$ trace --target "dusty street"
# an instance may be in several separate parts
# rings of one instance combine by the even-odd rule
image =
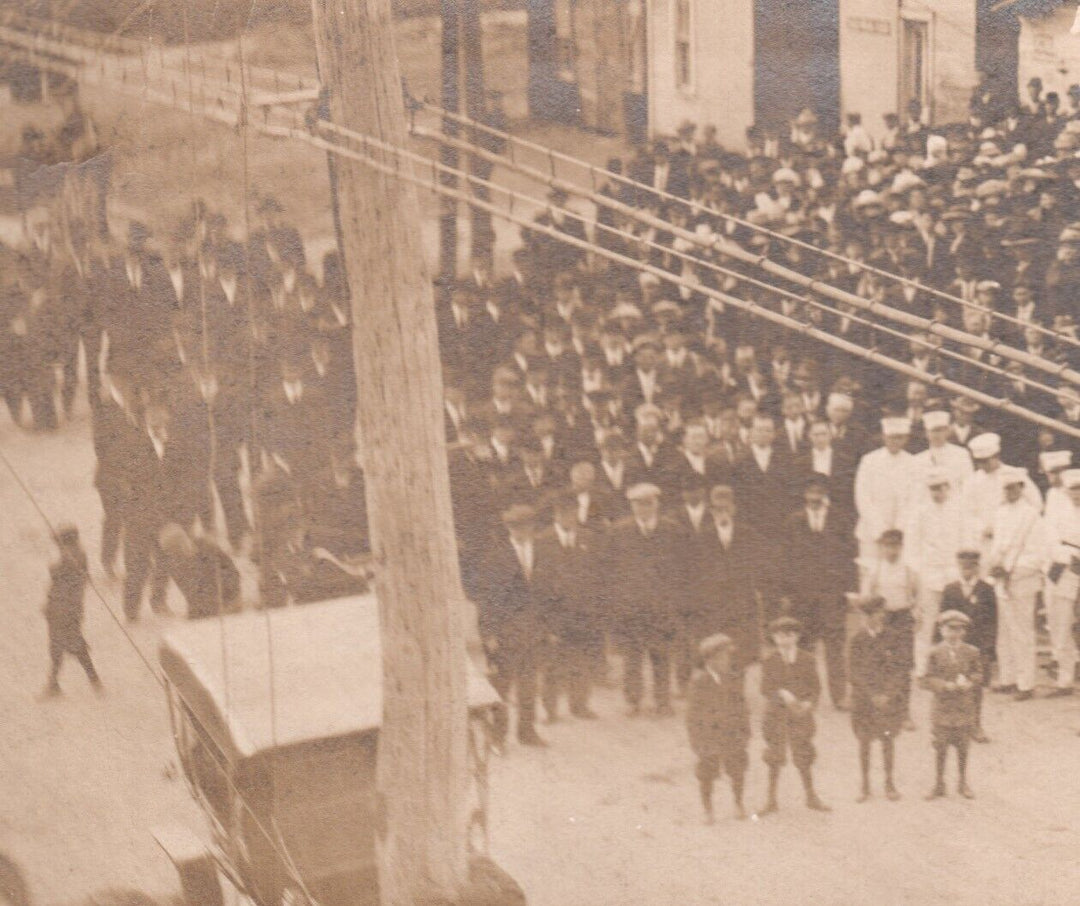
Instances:
[[[820,904],[1062,904],[1074,901],[1080,836],[1080,778],[1075,771],[1080,702],[1042,701],[1019,705],[991,696],[986,723],[993,742],[974,751],[972,776],[978,800],[921,801],[932,780],[924,695],[917,700],[918,731],[901,738],[898,775],[904,801],[856,804],[856,751],[846,717],[825,706],[819,720],[819,789],[836,810],[825,817],[803,809],[794,773],[785,776],[780,816],[742,823],[724,817],[713,828],[701,825],[690,758],[680,719],[628,721],[614,689],[598,695],[598,723],[571,721],[541,728],[553,745],[544,752],[512,748],[493,764],[492,837],[494,853],[525,887],[534,906],[711,903],[769,904],[784,901]],[[5,590],[0,647],[0,717],[4,730],[0,761],[0,847],[25,866],[39,904],[70,903],[106,886],[174,893],[176,878],[148,832],[156,825],[173,820],[203,828],[181,780],[169,778],[173,748],[161,692],[99,600],[87,595],[87,634],[108,689],[105,699],[95,699],[76,664],[65,667],[63,699],[38,703],[47,667],[44,626],[39,614],[51,550],[44,525],[9,473],[0,473],[0,568]],[[52,520],[72,519],[80,526],[107,606],[119,609],[119,588],[97,569],[99,508],[92,485],[93,460],[84,408],[76,421],[55,435],[29,435],[2,421],[0,446]],[[754,738],[747,804],[760,805],[765,786],[759,739]],[[168,621],[150,617],[133,632],[133,639],[154,663],[156,638]],[[971,893],[970,876],[984,879],[984,892]],[[717,790],[721,816],[727,814],[726,789]],[[760,706],[750,674],[750,700]]]

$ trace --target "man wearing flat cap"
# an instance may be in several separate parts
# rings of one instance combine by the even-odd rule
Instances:
[[[100,692],[102,685],[89,654],[89,648],[83,634],[84,596],[88,575],[86,556],[80,544],[78,529],[70,524],[57,527],[55,539],[61,557],[50,568],[50,583],[43,611],[48,629],[51,668],[47,685],[44,693],[45,697],[53,697],[61,694],[58,678],[65,654],[70,654],[78,660],[95,690]]]
[[[518,742],[528,746],[547,745],[535,731],[537,675],[545,632],[536,584],[538,568],[535,536],[536,514],[532,507],[516,503],[502,513],[504,532],[493,539],[483,568],[479,571],[477,603],[480,636],[486,652],[491,682],[508,708],[512,689],[516,693]],[[503,744],[510,725],[506,709],[497,712],[494,731],[497,745]]]
[[[671,650],[677,630],[677,608],[681,599],[680,584],[685,578],[677,567],[679,534],[675,525],[660,513],[661,489],[653,484],[641,482],[631,486],[626,493],[632,512],[631,516],[614,522],[609,532],[604,575],[610,578],[607,591],[610,603],[605,606],[615,623],[615,634],[624,657],[624,694],[632,717],[639,715],[644,694],[644,662],[647,656],[652,670],[654,704],[659,717],[673,714],[671,703]]]
[[[788,616],[781,616],[768,625],[768,633],[776,648],[762,663],[761,693],[767,702],[761,730],[766,747],[762,756],[769,769],[768,800],[761,814],[775,813],[779,810],[777,795],[780,774],[790,751],[792,760],[802,779],[807,805],[811,810],[827,812],[831,810],[816,794],[813,783],[811,769],[816,757],[813,738],[816,729],[813,715],[821,690],[814,657],[798,645],[801,626],[798,620]]]
[[[745,775],[748,765],[747,745],[751,734],[748,710],[745,699],[743,674],[732,668],[732,639],[721,633],[708,636],[697,645],[702,667],[694,672],[689,684],[686,722],[690,745],[698,760],[695,771],[706,822],[713,823],[713,787],[722,770],[726,771],[731,782],[736,818],[746,818],[743,797]]]
[[[961,611],[949,610],[937,618],[943,640],[931,650],[925,675],[921,680],[923,687],[934,693],[931,715],[932,737],[935,753],[936,777],[935,786],[927,798],[936,799],[946,795],[945,778],[946,758],[950,747],[956,749],[958,768],[958,793],[971,800],[975,796],[967,782],[967,764],[971,738],[977,726],[976,691],[982,683],[983,659],[978,649],[962,640],[971,620]]]

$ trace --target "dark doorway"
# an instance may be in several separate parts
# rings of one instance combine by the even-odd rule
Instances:
[[[814,110],[826,135],[836,130],[839,120],[839,0],[755,0],[755,116],[757,125],[781,129],[805,107]]]
[[[986,79],[996,97],[1000,98],[1003,104],[1010,106],[1017,102],[1020,23],[1013,8],[993,9],[1001,5],[1000,0],[978,0],[976,27],[976,68]]]

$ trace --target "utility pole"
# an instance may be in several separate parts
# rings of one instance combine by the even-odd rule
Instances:
[[[381,625],[383,669],[383,716],[377,768],[378,820],[376,838],[382,906],[412,906],[433,902],[457,903],[469,874],[466,840],[470,781],[467,765],[466,653],[460,580],[452,518],[442,412],[442,392],[432,285],[423,255],[416,189],[404,181],[342,156],[336,170],[343,249],[352,301],[359,415]],[[312,0],[318,63],[333,123],[399,147],[406,144],[405,114],[392,23],[391,0]]]

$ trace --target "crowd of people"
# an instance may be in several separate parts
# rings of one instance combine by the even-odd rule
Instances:
[[[590,691],[617,652],[629,714],[643,714],[648,661],[655,714],[672,715],[672,699],[703,684],[694,670],[722,649],[719,673],[741,674],[771,643],[823,649],[828,697],[851,714],[868,762],[869,742],[914,726],[910,702],[913,675],[940,695],[958,692],[934,655],[940,614],[968,626],[979,669],[964,669],[964,730],[942,734],[940,749],[985,740],[977,706],[997,664],[995,688],[1027,701],[1037,685],[1037,608],[1050,635],[1055,696],[1072,693],[1078,657],[1073,631],[1080,568],[1080,471],[1073,469],[1076,439],[961,395],[943,396],[937,375],[1080,428],[1080,395],[1067,381],[1040,388],[1001,349],[918,331],[881,332],[879,318],[790,281],[768,280],[724,249],[735,243],[840,290],[1073,368],[1080,359],[1073,309],[1080,282],[1080,225],[1067,222],[1080,196],[1080,92],[1067,115],[1035,84],[1024,109],[996,110],[975,98],[969,123],[929,130],[915,108],[876,143],[853,114],[840,136],[820,136],[814,114],[804,110],[784,136],[750,130],[747,154],[724,149],[691,126],[613,162],[594,218],[558,190],[522,237],[510,274],[497,279],[486,261],[436,289],[451,489],[463,584],[476,606],[492,684],[515,709],[518,741],[544,746],[536,727],[538,703],[553,722],[565,696],[571,715],[591,720]],[[50,431],[74,403],[81,349],[85,357],[102,511],[102,565],[111,574],[123,548],[125,615],[137,621],[148,588],[150,607],[161,611],[172,578],[195,618],[241,606],[234,556],[249,555],[258,567],[261,606],[321,599],[365,587],[366,515],[354,434],[356,403],[348,290],[337,251],[326,254],[317,280],[300,236],[272,197],[261,198],[256,231],[238,243],[223,215],[198,202],[172,234],[156,237],[135,221],[122,242],[82,227],[32,219],[28,247],[4,250],[0,388],[14,420]],[[813,805],[812,747],[784,708],[808,717],[821,691],[814,661],[785,656],[762,674],[770,722],[770,789],[789,748]],[[925,381],[766,321],[710,295],[715,289],[910,365]],[[853,601],[866,611],[870,640],[857,657],[849,637]],[[802,696],[783,684],[798,662],[813,665]],[[704,797],[719,769],[715,751],[699,773]],[[509,707],[496,731],[500,745],[509,731]]]

